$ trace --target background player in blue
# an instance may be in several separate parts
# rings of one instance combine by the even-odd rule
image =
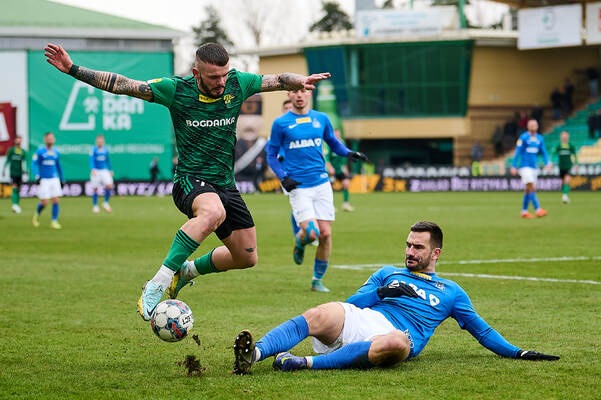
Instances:
[[[526,360],[559,360],[558,356],[547,355],[521,349],[511,344],[492,328],[476,313],[467,294],[457,283],[436,276],[435,265],[441,253],[443,237],[441,229],[433,222],[421,221],[412,226],[406,242],[405,257],[406,268],[385,266],[373,274],[359,290],[344,302],[331,302],[313,308],[273,329],[255,344],[251,333],[245,329],[238,335],[234,344],[235,361],[234,372],[240,374],[247,373],[254,362],[276,355],[273,365],[279,370],[366,368],[377,366],[388,366],[419,355],[438,326],[448,317],[454,318],[462,329],[466,330],[488,349],[501,356]],[[313,336],[313,349],[323,355],[303,357],[295,356],[286,352],[308,336]]]
[[[288,192],[294,218],[301,229],[297,234],[293,260],[300,265],[304,257],[304,247],[318,238],[319,242],[316,252],[311,290],[325,292],[329,291],[321,282],[326,270],[331,250],[331,224],[334,219],[333,195],[323,155],[322,145],[325,140],[332,150],[341,156],[368,161],[364,154],[350,150],[335,138],[331,124],[326,114],[310,109],[309,102],[311,91],[303,89],[295,91],[291,91],[287,94],[292,102],[292,109],[274,121],[269,142],[266,152],[268,164],[281,181],[282,185]],[[283,167],[277,157],[281,147],[283,150],[285,163]]]
[[[543,137],[538,132],[538,122],[534,119],[530,119],[527,125],[527,132],[522,133],[518,139],[510,173],[515,176],[518,171],[517,167],[519,162],[519,171],[522,181],[525,186],[521,216],[523,218],[535,218],[528,210],[529,203],[532,202],[537,217],[543,217],[547,215],[547,211],[541,208],[536,194],[536,190],[535,186],[537,178],[537,157],[540,153],[543,157],[547,170],[551,170],[551,164],[544,145]]]
[[[47,132],[44,137],[45,147],[38,149],[34,155],[32,161],[32,171],[38,186],[38,196],[40,200],[32,220],[34,227],[38,227],[40,214],[47,204],[49,199],[52,199],[52,216],[51,227],[55,229],[61,229],[61,225],[58,223],[59,207],[59,197],[62,196],[62,186],[64,182],[63,174],[60,164],[58,151],[52,147],[56,141],[53,132]]]
[[[111,191],[113,188],[113,173],[110,162],[108,150],[105,145],[105,139],[103,135],[97,135],[96,140],[96,144],[90,153],[90,164],[91,172],[90,181],[93,191],[92,199],[93,201],[93,212],[97,214],[100,210],[98,203],[98,191],[100,188],[104,188],[104,197],[103,208],[108,212],[112,211],[109,202]]]

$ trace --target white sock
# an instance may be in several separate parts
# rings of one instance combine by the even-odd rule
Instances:
[[[169,287],[170,284],[173,277],[175,273],[173,270],[169,268],[164,265],[163,264],[152,279],[151,281],[159,284],[163,287],[165,288]]]
[[[253,363],[260,359],[261,355],[260,349],[257,347],[255,347],[254,352],[252,359],[252,361]]]
[[[307,365],[308,369],[311,369],[313,365],[313,357],[311,356],[306,356],[305,358],[307,362]]]
[[[187,279],[190,280],[194,279],[195,277],[199,276],[199,274],[194,262],[195,261],[186,261],[184,267],[185,268],[184,273]]]

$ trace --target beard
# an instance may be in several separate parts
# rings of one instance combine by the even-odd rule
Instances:
[[[420,271],[426,269],[430,263],[429,258],[428,260],[424,259],[420,260],[419,258],[414,257],[406,256],[405,266],[411,271]],[[414,261],[418,264],[415,265],[411,265],[411,267],[408,262],[409,260]]]
[[[220,97],[224,94],[223,93],[216,95],[212,94],[212,91],[224,89],[224,86],[218,86],[212,89],[212,90],[207,87],[200,76],[199,75],[198,82],[198,86],[201,91],[209,97],[215,99],[221,98]]]

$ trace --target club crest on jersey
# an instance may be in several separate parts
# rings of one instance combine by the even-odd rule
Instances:
[[[436,281],[435,283],[434,281],[435,287],[436,287],[440,290],[443,291],[445,290],[445,286],[443,282]]]
[[[321,126],[320,122],[316,119],[314,119],[312,124],[313,128],[316,128],[317,129],[321,127]]]
[[[230,94],[226,94],[228,95],[223,96],[223,99],[225,104],[230,104],[228,103],[232,102],[230,101],[236,97]]]
[[[316,138],[314,139],[304,139],[294,140],[290,141],[289,145],[289,149],[305,148],[310,147],[316,147],[314,146],[320,147],[322,142],[320,138]]]

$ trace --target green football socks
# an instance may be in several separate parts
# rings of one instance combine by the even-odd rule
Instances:
[[[570,185],[568,184],[563,184],[562,187],[562,193],[567,195],[569,193],[570,189]]]
[[[166,258],[162,264],[175,272],[179,270],[186,259],[198,248],[199,244],[198,242],[191,238],[180,229],[176,234],[171,247]]]
[[[194,260],[194,264],[197,270],[199,275],[203,275],[213,273],[225,272],[216,268],[212,260],[212,255],[215,249],[212,249],[210,252]]]
[[[18,189],[15,187],[13,187],[11,196],[12,204],[17,205],[19,204],[20,197]]]
[[[343,200],[344,202],[348,202],[349,198],[349,191],[347,189],[343,189]]]

